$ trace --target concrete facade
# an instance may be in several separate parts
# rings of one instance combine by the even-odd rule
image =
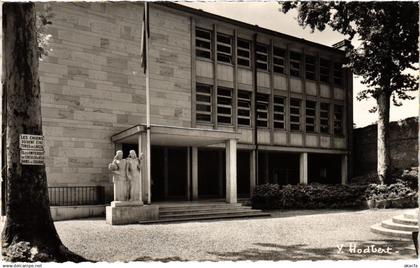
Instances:
[[[226,150],[221,162],[219,182],[224,187],[226,202],[235,203],[237,199],[237,151],[249,153],[248,187],[250,193],[258,182],[256,177],[259,167],[257,151],[300,154],[300,182],[308,182],[307,153],[340,155],[343,168],[351,164],[351,157],[347,157],[352,145],[352,79],[350,71],[343,70],[341,86],[334,83],[334,63],[344,63],[344,53],[339,50],[175,4],[162,4],[150,3],[150,41],[149,48],[150,93],[152,133],[151,146],[182,146],[186,148],[187,190],[186,198],[193,200],[199,199],[201,185],[198,158],[201,149]],[[105,186],[108,199],[112,199],[112,181],[107,167],[117,149],[121,149],[127,142],[145,150],[145,134],[138,132],[135,140],[115,138],[120,132],[146,123],[145,75],[140,64],[143,4],[134,2],[102,3],[49,3],[54,16],[47,30],[51,36],[48,55],[40,63],[43,125],[46,144],[46,166],[49,186]],[[204,122],[197,119],[198,85],[210,86],[211,121]],[[197,29],[202,29],[211,35],[211,59],[206,59],[197,55]],[[267,125],[256,130],[257,97],[260,93],[268,96],[266,109]],[[245,126],[238,123],[239,92],[249,95],[249,125]],[[231,63],[220,62],[217,55],[218,35],[227,37],[230,41]],[[228,89],[230,101],[230,123],[219,122],[222,97],[217,95],[222,88]],[[267,69],[262,71],[254,66],[257,44],[263,44],[267,50]],[[249,40],[249,67],[238,65],[238,44],[241,40]],[[156,178],[145,178],[143,173],[143,202],[150,203],[151,189],[157,185]],[[299,101],[299,130],[292,130],[291,98]],[[284,49],[283,73],[276,73],[273,54],[276,48]],[[293,53],[300,55],[298,76],[291,76]],[[320,59],[327,59],[327,81],[321,82]],[[307,63],[310,56],[315,60],[313,78],[306,79],[307,68],[313,68]],[[321,134],[321,115],[325,112],[328,129]],[[337,104],[342,109],[339,122],[333,118]],[[342,134],[336,135],[333,127],[340,123]],[[313,119],[313,130],[306,131],[308,121]],[[283,128],[277,126],[279,115],[283,117]],[[275,104],[278,97],[284,100],[283,106]],[[200,130],[214,131],[206,136]],[[321,103],[327,104],[327,110],[322,111]],[[315,103],[312,113],[308,103]],[[164,188],[168,189],[167,174]],[[348,176],[346,169],[341,176]],[[160,133],[159,126],[166,127]],[[40,11],[44,4],[38,3]],[[164,168],[168,174],[168,163]]]

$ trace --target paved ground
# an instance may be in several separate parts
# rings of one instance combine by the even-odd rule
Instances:
[[[386,210],[373,210],[351,211],[335,210],[275,211],[272,218],[249,219],[168,224],[116,226],[107,225],[103,219],[96,219],[63,221],[55,223],[60,236],[65,245],[72,250],[91,260],[104,261],[122,261],[147,260],[160,261],[183,260],[346,260],[415,259],[414,244],[409,240],[401,240],[375,234],[368,229],[371,225],[410,210],[392,209]],[[367,253],[363,254],[350,253],[349,248],[354,245],[363,249],[368,246],[374,245],[385,249],[391,247],[390,254]],[[342,253],[338,252],[338,246],[342,246]]]

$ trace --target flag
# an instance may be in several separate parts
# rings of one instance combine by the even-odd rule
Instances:
[[[147,65],[147,52],[148,54],[146,42],[148,42],[148,38],[150,37],[149,16],[149,12],[148,3],[144,1],[144,8],[142,26],[141,55],[141,67],[143,68],[144,72],[145,73],[146,73]]]

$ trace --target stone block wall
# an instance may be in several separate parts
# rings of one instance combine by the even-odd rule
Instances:
[[[390,125],[390,133],[389,142],[391,157],[391,168],[401,170],[419,166],[418,165],[418,117],[412,117],[401,121],[391,122]],[[354,130],[354,174],[356,176],[366,174],[372,172],[376,172],[377,166],[377,124]]]
[[[48,26],[47,31],[51,36],[48,55],[42,59],[39,65],[42,100],[43,127],[46,143],[46,165],[49,185],[54,186],[87,185],[106,185],[108,195],[112,193],[111,180],[107,166],[114,156],[114,145],[111,141],[111,135],[134,125],[145,123],[146,118],[145,78],[140,63],[143,8],[141,3],[120,2],[112,3],[49,3],[52,9],[52,24]],[[191,81],[190,26],[188,17],[152,7],[150,11],[151,28],[150,51],[150,72],[151,124],[191,127]],[[37,8],[41,10],[44,4],[37,2]]]

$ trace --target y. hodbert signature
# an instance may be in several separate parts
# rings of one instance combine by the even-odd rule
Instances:
[[[336,253],[340,253],[361,254],[385,254],[398,253],[397,251],[393,251],[392,247],[386,246],[388,247],[381,247],[374,245],[365,245],[362,247],[360,247],[356,244],[352,244],[352,243],[347,246],[346,248],[344,244],[342,244],[337,246],[338,252]]]

